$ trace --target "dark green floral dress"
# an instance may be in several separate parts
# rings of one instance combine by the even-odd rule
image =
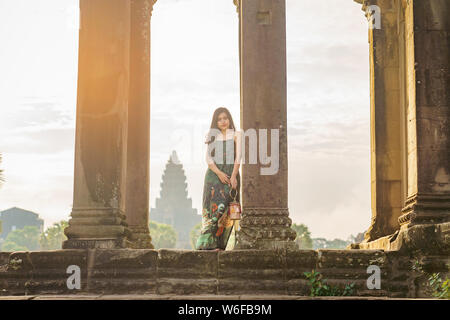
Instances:
[[[237,181],[237,195],[235,190],[232,191],[233,199],[229,194],[231,186],[222,183],[216,174],[212,170],[208,168],[205,176],[203,194],[202,223],[201,234],[197,240],[196,247],[197,250],[206,250],[219,248],[225,250],[230,236],[234,226],[234,221],[229,219],[229,211],[228,213],[229,204],[236,196],[236,201],[240,202],[240,174],[238,173],[236,177]],[[231,177],[234,167],[234,161],[236,153],[236,144],[233,138],[226,140],[217,140],[210,143],[215,145],[214,149],[220,142],[222,145],[223,161],[215,161],[217,168]],[[226,154],[230,152],[233,154],[228,154],[228,159]]]

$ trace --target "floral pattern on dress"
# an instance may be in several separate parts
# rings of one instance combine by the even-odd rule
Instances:
[[[234,221],[229,218],[229,204],[233,200],[229,194],[231,188],[228,184],[223,184],[218,177],[209,167],[205,175],[203,197],[202,220],[202,227],[200,235],[196,243],[196,249],[201,250],[209,250],[218,248],[225,249],[234,226]],[[223,152],[224,160],[220,163],[216,163],[217,168],[231,177],[234,167],[234,163],[226,163],[226,152]],[[223,150],[235,150],[234,139],[227,139],[229,140],[217,141],[211,143],[223,143]],[[238,173],[236,177],[237,181],[237,192],[236,201],[240,201],[239,197],[240,191],[240,174]]]

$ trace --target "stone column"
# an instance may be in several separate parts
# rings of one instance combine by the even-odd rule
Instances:
[[[153,248],[149,231],[149,194],[150,148],[150,72],[151,14],[155,0],[131,0],[131,22],[130,75],[130,95],[128,111],[128,148],[126,210],[127,222],[131,231],[131,248]]]
[[[65,230],[68,240],[63,243],[63,248],[126,248],[129,231],[126,226],[124,212],[125,206],[127,151],[127,117],[129,90],[130,0],[80,0],[81,20],[79,38],[79,55],[78,88],[76,123],[75,163],[73,208],[69,225]]]
[[[450,69],[450,45],[449,41],[450,27],[450,1],[405,1],[406,41],[407,79],[408,101],[407,107],[408,171],[408,177],[407,200],[403,209],[403,214],[399,219],[401,230],[406,231],[405,242],[412,243],[419,247],[429,247],[430,251],[440,247],[445,243],[446,250],[450,250],[448,242],[450,226]]]
[[[262,174],[268,165],[262,163],[266,159],[261,154],[261,146],[252,145],[259,151],[259,158],[256,164],[251,164],[247,156],[250,151],[249,139],[245,138],[245,151],[247,155],[243,156],[242,200],[243,214],[236,240],[236,249],[298,248],[294,240],[296,236],[295,231],[290,228],[292,222],[289,217],[288,204],[287,118],[286,107],[287,86],[286,81],[286,17],[285,0],[241,0],[239,4],[240,22],[241,99],[241,118],[242,128],[246,135],[256,129],[257,143],[261,143],[263,133],[258,129],[267,129],[268,143],[266,152],[271,153],[272,146],[276,142],[278,158],[271,154],[274,166],[278,168],[274,174]],[[278,132],[279,140],[270,138],[273,132]]]
[[[398,15],[401,10],[401,3],[397,0],[355,0],[363,4],[363,8],[369,21],[370,69],[370,81],[371,99],[370,110],[371,132],[371,190],[372,220],[369,228],[365,235],[365,243],[393,234],[399,229],[398,217],[400,216],[405,193],[403,181],[406,176],[404,162],[403,136],[405,119],[401,96],[399,33]]]

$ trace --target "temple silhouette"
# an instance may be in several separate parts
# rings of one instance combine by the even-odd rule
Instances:
[[[181,249],[191,249],[190,238],[190,232],[195,225],[201,222],[201,216],[197,214],[197,209],[192,208],[192,199],[188,197],[186,177],[184,171],[183,166],[179,160],[176,151],[173,151],[166,165],[162,178],[160,196],[155,202],[155,208],[151,208],[150,213],[150,220],[166,224],[173,226],[177,233],[177,237],[176,248]]]

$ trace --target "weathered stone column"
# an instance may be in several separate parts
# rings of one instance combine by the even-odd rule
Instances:
[[[80,0],[81,19],[79,41],[79,57],[75,155],[74,191],[73,208],[69,225],[65,230],[68,240],[63,243],[63,248],[117,248],[126,247],[129,232],[124,221],[127,154],[127,115],[129,91],[130,0]]]
[[[272,150],[271,156],[277,169],[274,174],[261,174],[269,165],[263,163],[266,157],[262,156],[261,146],[254,146],[259,152],[259,158],[256,164],[249,163],[249,157],[243,156],[242,202],[243,208],[243,215],[240,224],[240,229],[236,237],[236,249],[297,248],[294,240],[296,236],[295,231],[290,228],[292,222],[289,217],[288,204],[287,118],[286,101],[287,92],[286,75],[286,17],[285,0],[239,0],[240,26],[241,96],[241,120],[242,128],[247,135],[249,129],[255,129],[259,144],[263,139],[260,129],[267,129],[267,153],[271,153],[272,145],[276,143],[279,150],[278,159]],[[249,139],[245,138],[245,153],[251,153]],[[270,135],[278,130],[279,141]]]
[[[126,210],[127,222],[131,231],[131,241],[130,246],[134,248],[153,248],[149,231],[149,201],[150,147],[150,71],[151,39],[151,14],[155,0],[131,0],[131,33],[130,64],[130,95],[128,113],[128,141]]]
[[[399,243],[403,242],[416,248],[426,248],[431,251],[436,250],[450,252],[449,234],[450,230],[450,48],[449,38],[450,30],[450,1],[418,1],[404,1],[406,8],[405,14],[406,30],[407,87],[408,93],[407,116],[408,179],[407,200],[403,209],[403,214],[399,219],[401,226],[401,235]]]
[[[399,228],[398,218],[401,214],[402,205],[405,199],[404,180],[406,173],[403,144],[405,125],[404,110],[401,97],[402,97],[400,72],[399,27],[398,21],[399,11],[402,11],[401,2],[397,0],[354,0],[363,4],[362,8],[369,20],[370,70],[370,81],[371,99],[370,110],[371,132],[371,190],[372,220],[371,225],[365,235],[365,239],[363,244],[395,233]],[[370,244],[376,247],[381,244]]]

